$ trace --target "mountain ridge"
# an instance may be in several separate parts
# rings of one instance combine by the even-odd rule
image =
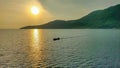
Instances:
[[[36,29],[34,28],[41,29],[70,29],[85,28],[111,28],[109,29],[114,28],[120,28],[120,11],[119,13],[120,9],[120,4],[114,6],[112,6],[108,8],[102,10],[98,10],[94,11],[83,17],[79,19],[75,20],[63,21],[65,20],[55,20],[42,25],[32,26],[28,26],[20,28],[22,29]]]

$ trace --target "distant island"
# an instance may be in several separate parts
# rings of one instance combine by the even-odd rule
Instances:
[[[91,28],[96,29],[113,29],[111,28],[119,29],[120,27],[120,4],[114,6],[112,6],[103,10],[100,10],[94,11],[87,15],[79,19],[75,20],[63,21],[65,20],[57,20],[49,22],[46,24],[34,26],[29,26],[23,27],[20,29],[36,29],[34,28],[39,29],[80,29],[89,28],[93,29]]]

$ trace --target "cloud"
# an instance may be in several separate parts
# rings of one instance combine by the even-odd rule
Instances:
[[[62,18],[69,18],[70,19],[84,16],[85,15],[94,10],[103,9],[113,5],[119,4],[120,2],[120,0],[39,0],[47,10],[56,16]]]
[[[82,6],[82,4],[76,4],[77,2],[75,2],[71,0],[69,1],[69,0],[40,0],[41,3],[41,2],[44,8],[46,8],[51,13],[60,19],[72,19],[75,18],[75,19],[78,18],[78,15],[80,17],[80,15],[79,14],[81,14],[82,15],[81,13],[83,13],[83,11],[86,8]],[[72,17],[71,14],[74,14]],[[76,14],[76,13],[79,13],[79,14]],[[77,0],[78,2],[79,0]],[[80,12],[82,12],[80,13]]]

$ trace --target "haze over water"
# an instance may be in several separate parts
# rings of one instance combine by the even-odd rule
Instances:
[[[57,30],[59,29],[49,30],[45,29],[47,30],[42,29],[38,30],[39,29],[36,29],[32,30],[0,30],[0,68],[53,68],[57,67],[62,68],[120,68],[120,30],[118,29],[72,29],[70,30],[64,29]],[[57,37],[64,38],[62,39],[57,41],[53,41],[53,38],[55,38]]]

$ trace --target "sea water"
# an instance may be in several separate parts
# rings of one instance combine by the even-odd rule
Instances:
[[[0,30],[0,68],[120,68],[120,30],[118,29],[35,29],[31,30]],[[60,37],[60,40],[57,40],[55,41],[52,39]]]

